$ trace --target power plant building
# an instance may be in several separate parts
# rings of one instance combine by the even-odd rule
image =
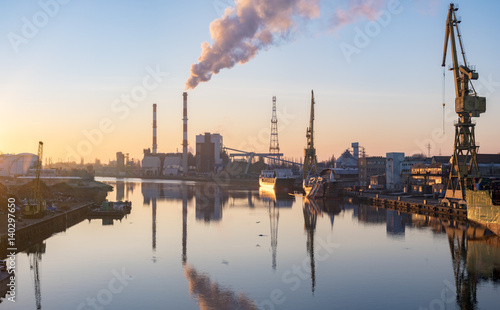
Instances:
[[[155,177],[170,176],[176,176],[186,170],[183,170],[184,158],[188,158],[182,153],[158,153],[157,134],[157,104],[153,104],[153,137],[152,141],[153,143],[152,148],[144,149],[144,156],[141,163],[143,176]],[[187,121],[186,115],[186,111],[185,109],[184,114],[185,121]],[[183,143],[187,146],[187,140],[184,139]],[[187,94],[184,94],[185,104],[186,102]],[[184,138],[187,137],[186,130],[184,133]],[[187,125],[185,125],[183,129],[187,130]],[[118,152],[117,157],[118,159]]]
[[[182,169],[182,153],[152,153],[150,149],[144,149],[144,156],[142,162],[142,176],[175,176],[179,174]]]
[[[223,140],[221,135],[217,133],[213,134],[209,133],[198,135],[196,137],[196,162],[198,171],[204,173],[208,173],[217,172],[217,169],[222,166],[223,162],[221,156],[223,145]]]

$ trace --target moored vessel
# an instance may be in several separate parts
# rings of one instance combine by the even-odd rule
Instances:
[[[271,170],[262,170],[259,179],[259,183],[260,187],[264,187],[271,188],[279,192],[289,192],[293,191],[295,182],[295,177],[294,177],[291,169],[275,169]]]
[[[306,197],[313,198],[339,198],[343,197],[343,193],[342,182],[336,179],[335,180],[334,172],[332,168],[327,168],[320,171],[318,175],[304,179],[303,186],[304,191]]]

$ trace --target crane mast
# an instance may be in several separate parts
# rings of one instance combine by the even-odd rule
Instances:
[[[37,212],[42,212],[42,203],[43,199],[41,194],[41,190],[40,179],[42,167],[43,157],[43,142],[39,140],[38,153],[38,159],[36,167],[35,189],[33,190],[35,191],[34,196],[36,201],[37,207]]]
[[[24,206],[24,208],[22,212],[25,217],[43,217],[45,213],[46,207],[46,203],[43,199],[41,192],[41,182],[40,178],[41,174],[43,158],[43,143],[44,142],[40,141],[38,147],[38,159],[36,164],[35,177],[32,196],[27,202]]]
[[[469,67],[465,55],[458,26],[460,22],[457,18],[455,13],[458,9],[451,2],[447,18],[442,66],[445,66],[448,43],[450,43],[450,51],[453,63],[450,69],[454,75],[454,81],[456,93],[455,104],[455,109],[459,119],[455,125],[455,132],[454,151],[451,160],[450,172],[445,197],[449,202],[453,201],[463,203],[465,198],[465,188],[474,188],[474,178],[480,177],[477,159],[477,151],[478,147],[475,142],[475,125],[470,118],[474,117],[478,117],[486,111],[486,98],[477,96],[471,81],[478,79],[478,73]],[[462,57],[463,65],[459,64],[456,41],[458,41]]]
[[[303,169],[303,179],[306,179],[308,175],[316,175],[318,172],[318,168],[316,152],[314,145],[314,104],[315,104],[313,91],[311,91],[311,103],[310,120],[310,124],[306,131],[307,147],[305,150],[305,155]]]

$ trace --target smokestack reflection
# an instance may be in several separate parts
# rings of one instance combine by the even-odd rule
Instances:
[[[216,282],[210,280],[209,276],[198,272],[196,269],[189,265],[184,265],[184,272],[185,276],[188,280],[190,293],[193,297],[195,295],[201,310],[231,310],[235,309],[248,310],[256,310],[258,309],[254,302],[245,295],[241,293],[237,293],[227,288],[221,286]]]

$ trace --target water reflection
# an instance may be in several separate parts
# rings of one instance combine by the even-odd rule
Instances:
[[[280,193],[276,194],[274,190],[260,187],[259,190],[259,198],[267,205],[268,209],[270,225],[271,244],[272,256],[272,268],[275,272],[277,265],[277,256],[278,236],[279,214],[279,208],[291,208],[295,200],[295,196],[292,196],[286,193]]]
[[[115,186],[116,196],[116,201],[121,201],[124,199],[125,191],[125,182],[123,181],[117,181]]]
[[[215,281],[211,280],[208,274],[199,272],[191,265],[187,263],[187,237],[188,231],[187,227],[188,209],[188,186],[181,186],[182,206],[182,263],[185,277],[188,281],[191,296],[195,297],[201,310],[230,310],[234,309],[251,310],[257,310],[255,303],[243,293],[237,293],[227,287],[222,286]],[[203,192],[199,187],[195,188],[196,208],[196,220],[202,220],[206,222],[217,221],[222,219],[222,205],[228,202],[227,196],[217,187],[205,187]]]
[[[156,252],[156,215],[157,203],[156,198],[152,198],[152,247],[153,253]]]
[[[182,262],[184,266],[187,260],[187,201],[188,197],[187,193],[187,189],[185,186],[182,190],[182,217],[183,221],[182,230]]]
[[[463,309],[477,309],[477,287],[483,282],[492,281],[500,284],[500,239],[486,233],[485,228],[478,226],[473,226],[458,222],[452,221],[445,223],[444,228],[448,237],[453,268],[456,291],[456,302]]]
[[[112,186],[113,186],[115,193],[115,200],[117,201],[130,200],[129,198],[134,192],[135,188],[141,184],[140,182],[136,182],[120,179],[115,179],[117,180],[110,181],[106,181],[106,183]]]
[[[34,290],[36,309],[42,309],[41,303],[42,297],[41,292],[40,269],[40,263],[42,259],[42,254],[44,254],[46,250],[46,246],[44,242],[40,242],[32,246],[25,251],[29,257],[30,264],[30,268],[32,275]]]
[[[315,203],[323,213],[328,215],[330,219],[331,227],[332,231],[333,230],[334,218],[341,213],[344,209],[344,205],[343,201],[336,200],[332,199],[317,199],[319,200],[314,200]]]
[[[386,229],[387,235],[394,237],[403,237],[405,234],[405,228],[407,225],[411,225],[411,215],[406,213],[402,213],[397,211],[391,210],[386,210],[387,217],[386,218]]]
[[[271,274],[270,279],[276,279],[276,288],[282,283],[280,269],[297,263],[296,252],[300,261],[307,255],[302,288],[296,293],[314,308],[327,308],[325,296],[326,286],[333,286],[341,290],[331,294],[342,294],[342,278],[326,277],[323,272],[341,276],[342,272],[334,272],[339,266],[329,265],[333,260],[320,260],[320,240],[329,234],[336,221],[336,229],[359,229],[358,226],[369,226],[383,233],[370,240],[390,247],[396,245],[413,242],[409,236],[424,236],[419,242],[431,242],[425,234],[446,237],[447,242],[437,237],[435,243],[440,245],[438,252],[445,254],[449,261],[446,273],[456,290],[452,302],[462,309],[486,308],[481,303],[481,289],[487,285],[495,284],[495,291],[500,283],[500,238],[488,235],[485,230],[467,223],[422,215],[399,212],[376,207],[329,200],[309,200],[287,195],[279,196],[269,192],[221,188],[207,184],[156,182],[125,182],[113,181],[124,190],[117,190],[123,198],[130,196],[152,208],[141,208],[133,215],[135,224],[141,219],[147,220],[144,226],[130,225],[134,236],[121,225],[105,228],[122,232],[128,241],[121,245],[124,253],[135,250],[138,246],[132,242],[139,242],[151,251],[155,264],[145,269],[146,274],[155,273],[166,265],[171,253],[175,253],[176,267],[168,272],[183,271],[177,275],[186,288],[180,287],[188,301],[187,283],[191,298],[196,300],[200,309],[256,309],[257,302],[248,296],[261,300],[260,290],[274,290],[273,283],[257,283],[258,289],[246,288],[241,292],[230,285],[240,288],[239,278],[231,278],[232,274],[223,274],[223,282],[216,266],[210,264],[210,259],[198,261],[203,255],[197,247],[204,245],[204,231],[220,236],[220,231],[214,233],[215,229],[205,229],[211,225],[229,233],[240,223],[247,223],[242,232],[262,232],[253,225],[264,225],[264,235],[269,228],[271,255],[254,246],[254,239],[242,233],[234,243],[228,243],[226,248],[217,245],[224,255],[234,254],[231,247],[246,243],[250,245],[244,254],[257,261],[252,271]],[[31,284],[35,287],[31,306],[41,300],[41,292],[34,283],[49,283],[54,287],[57,280],[54,272],[47,272],[44,279],[33,276]],[[165,229],[167,235],[163,234],[164,214],[177,221],[175,240],[169,243],[167,236],[171,236],[171,226]],[[46,289],[44,293],[44,306],[49,307],[54,294]],[[38,256],[30,254],[30,273],[39,268],[33,258]],[[246,266],[247,261],[236,254],[231,257],[243,260],[229,266]],[[342,263],[347,254],[339,252],[333,261]],[[341,232],[335,236],[340,241],[359,242],[352,238],[343,239]],[[280,308],[293,309],[304,305],[287,304]],[[306,252],[303,241],[298,243],[289,236],[305,238]],[[94,243],[100,247],[100,239],[87,245],[92,252]],[[63,262],[74,268],[82,262]],[[156,287],[151,286],[151,295],[160,299],[165,296],[154,296]],[[99,268],[99,261],[84,262]],[[262,223],[256,224],[251,216],[258,216]],[[170,246],[164,253],[160,250],[165,243]],[[345,304],[338,304],[339,308],[356,307]],[[156,263],[157,244],[159,257],[164,257]],[[414,253],[427,258],[430,253]],[[140,235],[143,230],[143,237],[134,239],[135,234]],[[359,236],[369,237],[361,230]],[[210,239],[211,244],[216,244],[217,239]],[[46,258],[45,269],[51,260]],[[399,241],[385,243],[385,239]],[[80,287],[75,276],[75,287]],[[275,272],[269,273],[269,264]],[[289,293],[286,297],[292,300],[293,296]],[[429,280],[442,281],[441,277]],[[359,277],[360,273],[347,276]],[[136,189],[135,196],[130,194]],[[221,256],[212,256],[216,260]],[[77,236],[77,229],[72,237]],[[356,257],[362,262],[363,257]],[[191,231],[191,239],[187,238]],[[410,283],[418,285],[418,281]],[[241,270],[233,269],[236,273]]]
[[[329,216],[332,230],[335,217],[346,210],[352,210],[354,218],[366,225],[385,225],[388,238],[401,238],[405,236],[407,226],[424,229],[430,228],[434,233],[446,233],[449,239],[453,270],[455,275],[456,295],[457,304],[464,309],[473,309],[477,306],[476,286],[486,279],[499,283],[500,238],[494,236],[488,237],[482,232],[466,223],[459,224],[446,220],[423,215],[403,213],[367,205],[359,205],[330,200],[311,200],[303,198],[302,205],[304,220],[304,229],[306,233],[306,250],[309,257],[311,285],[311,291],[314,295],[316,288],[316,265],[314,245],[315,234],[318,218],[325,214]],[[190,282],[191,294],[198,296],[201,309],[222,307],[217,302],[225,298],[235,305],[239,302],[244,306],[250,301],[244,298],[240,300],[230,290],[218,287],[217,282],[212,282],[207,274],[198,272],[193,266],[187,267],[187,236],[188,200],[195,199],[195,219],[206,223],[222,221],[224,207],[244,207],[252,209],[261,206],[267,207],[269,217],[272,255],[272,269],[276,271],[277,265],[278,233],[280,214],[280,208],[292,208],[296,197],[288,195],[277,195],[272,191],[260,189],[257,197],[252,191],[232,191],[212,185],[144,183],[142,189],[145,203],[153,202],[153,222],[155,218],[156,200],[182,200],[183,227],[182,242],[182,258],[186,277]],[[256,199],[262,203],[256,204]],[[155,231],[153,223],[153,235]]]
[[[219,222],[222,218],[222,212],[223,206],[227,204],[228,200],[227,192],[216,186],[210,186],[208,185],[201,187],[195,187],[196,209],[196,220],[207,222]]]
[[[306,232],[307,236],[306,247],[310,262],[311,282],[311,290],[314,295],[316,281],[315,270],[314,247],[314,238],[317,220],[317,216],[322,214],[321,210],[316,202],[316,200],[303,197],[303,206],[304,224],[304,228]]]
[[[197,299],[200,309],[205,310],[231,310],[235,309],[248,310],[256,310],[258,309],[254,302],[244,294],[235,292],[225,287],[210,279],[210,277],[206,274],[198,272],[197,270],[188,264],[184,265],[184,273],[189,283],[190,294]]]

